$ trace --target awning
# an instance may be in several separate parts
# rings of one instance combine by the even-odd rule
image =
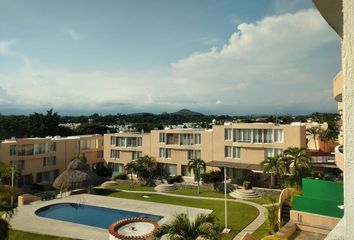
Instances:
[[[260,165],[258,164],[250,164],[233,162],[221,161],[214,160],[205,164],[208,166],[213,167],[225,168],[223,167],[229,168],[233,168],[251,170],[258,171],[262,171],[262,169]]]
[[[313,2],[323,17],[328,23],[337,33],[342,39],[343,37],[343,14],[342,10],[343,6],[343,1],[341,0],[313,0]]]

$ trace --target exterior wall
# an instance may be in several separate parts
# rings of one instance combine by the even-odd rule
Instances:
[[[0,143],[0,159],[8,165],[24,160],[24,168],[22,169],[22,175],[26,178],[32,178],[32,183],[41,182],[46,182],[51,183],[57,175],[64,171],[67,165],[73,158],[79,154],[84,154],[88,161],[87,162],[91,167],[93,163],[102,162],[103,158],[97,158],[97,152],[103,150],[102,146],[97,145],[90,148],[80,150],[80,141],[88,139],[98,143],[99,141],[102,144],[103,137],[99,135],[87,135],[83,136],[78,136],[62,138],[58,137],[50,138],[30,138],[7,140]],[[32,153],[25,156],[18,152],[21,146],[27,145],[33,147],[39,144],[44,144],[46,149],[41,153],[35,153],[33,149]],[[38,179],[38,173],[43,173],[45,172],[52,172],[50,174],[49,180],[44,180]],[[55,158],[55,164],[45,164],[45,158]],[[10,148],[15,146],[17,151],[14,154],[10,154]],[[55,144],[55,150],[50,151],[47,146]],[[29,185],[28,179],[24,182]]]
[[[306,130],[304,125],[284,125],[266,124],[268,123],[261,124],[257,124],[239,123],[241,124],[224,125],[214,126],[213,129],[213,159],[217,161],[222,161],[242,163],[249,164],[260,164],[265,158],[265,149],[281,149],[283,150],[289,147],[306,147]],[[283,142],[274,142],[274,140],[270,143],[253,143],[253,135],[251,138],[251,142],[239,142],[231,140],[225,140],[225,129],[265,129],[273,131],[277,129],[283,130]],[[231,146],[240,148],[240,158],[231,158],[225,157],[225,146]],[[234,139],[233,133],[231,139]]]

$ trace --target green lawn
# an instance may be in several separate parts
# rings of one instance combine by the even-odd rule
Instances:
[[[121,190],[138,191],[148,191],[155,192],[154,187],[147,186],[135,185],[132,187],[131,185],[127,184],[119,184],[121,185],[117,185],[110,187],[113,189],[117,189],[117,190],[121,189]]]
[[[224,226],[224,202],[222,201],[209,200],[197,199],[189,199],[176,197],[172,197],[154,194],[151,194],[149,199],[141,197],[148,194],[144,194],[129,192],[114,192],[107,190],[101,189],[96,191],[99,194],[104,195],[112,197],[132,199],[144,201],[163,203],[178,205],[201,208],[209,209],[213,210],[213,212],[219,220],[221,225]],[[258,210],[251,206],[239,203],[233,202],[228,202],[228,223],[231,230],[230,234],[222,236],[226,240],[231,239],[251,222],[258,216]]]
[[[254,237],[258,240],[262,239],[264,237],[269,235],[270,230],[269,221],[267,220],[251,235]]]
[[[269,198],[269,195],[265,195],[260,198],[252,200],[248,200],[259,204],[270,204],[271,202]],[[276,203],[278,203],[279,199],[279,195],[275,195]]]
[[[45,235],[37,234],[26,232],[15,230],[10,230],[9,235],[9,240],[74,240],[71,238],[60,237]]]
[[[192,196],[208,197],[223,198],[224,198],[224,193],[222,192],[218,192],[211,190],[200,190],[200,194],[199,195],[196,189],[178,189],[170,193],[174,194]],[[230,197],[227,193],[227,198],[230,199],[232,199],[232,197]]]

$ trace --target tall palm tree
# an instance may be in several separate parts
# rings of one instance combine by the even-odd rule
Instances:
[[[167,233],[168,239],[173,240],[195,240],[199,237],[203,239],[217,240],[221,239],[220,232],[221,229],[219,224],[217,222],[217,218],[212,214],[199,214],[196,218],[194,222],[191,222],[188,217],[186,213],[182,213],[177,215],[175,219],[169,224],[165,224],[161,226],[157,232],[155,232],[155,237],[160,238]]]
[[[281,174],[286,172],[287,168],[286,163],[283,159],[284,159],[282,155],[277,155],[273,157],[269,157],[260,163],[265,174],[269,174],[271,175],[271,179],[270,186],[273,187],[275,186],[275,179]]]
[[[137,168],[137,165],[135,161],[130,161],[132,162],[128,162],[124,167],[126,172],[131,175],[131,186],[133,186],[133,173],[136,172]]]
[[[202,160],[199,158],[195,158],[190,160],[189,160],[187,165],[188,171],[192,171],[193,169],[195,180],[197,181],[198,191],[198,195],[200,192],[200,180],[201,170],[202,168],[205,172],[206,167],[206,163]]]
[[[286,149],[285,149],[283,153],[286,158],[290,161],[293,166],[294,172],[295,177],[299,184],[301,183],[301,178],[300,171],[303,169],[311,169],[311,156],[310,156],[308,151],[306,148],[290,147]]]
[[[312,136],[310,137],[313,139],[315,146],[316,153],[317,151],[318,153],[317,142],[317,141],[319,137],[321,132],[321,128],[319,127],[312,127],[306,130],[306,135]]]

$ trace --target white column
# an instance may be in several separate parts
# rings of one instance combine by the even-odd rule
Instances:
[[[344,107],[344,160],[345,167],[344,176],[344,191],[345,217],[345,239],[354,239],[354,190],[353,186],[354,182],[354,97],[354,43],[354,0],[343,0],[343,32],[342,55],[342,67],[344,78],[344,89],[343,93]]]

